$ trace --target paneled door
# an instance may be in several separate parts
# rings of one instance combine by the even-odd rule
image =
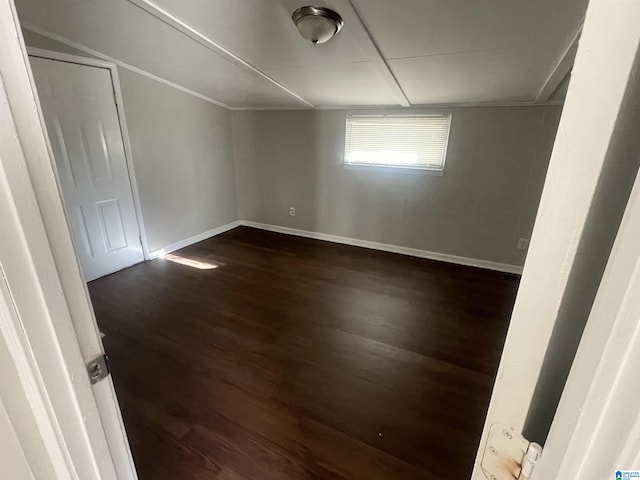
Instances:
[[[121,129],[115,99],[110,69],[38,57],[30,57],[31,64],[51,144],[56,161],[59,179],[80,262],[87,281],[115,272],[144,260]]]

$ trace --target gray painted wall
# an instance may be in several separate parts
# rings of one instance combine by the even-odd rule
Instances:
[[[518,238],[530,236],[561,110],[557,107],[467,108],[445,110],[453,114],[445,176],[343,169],[344,120],[349,111],[231,112],[119,67],[122,90],[145,228],[151,251],[230,222],[237,218],[513,265],[523,265],[526,252],[515,249]],[[25,42],[32,46],[75,54],[86,54],[26,30]],[[297,217],[289,217],[289,206],[296,207]],[[444,111],[413,109],[412,113]]]
[[[449,112],[453,114],[450,139],[444,176],[345,169],[342,164],[343,157],[345,118],[348,113],[394,113],[367,111],[297,111],[233,112],[234,143],[238,188],[238,208],[241,219],[514,265],[523,265],[525,252],[515,248],[519,237],[530,237],[562,107],[506,107],[502,108],[462,108],[447,110],[411,110],[411,113]],[[289,216],[289,206],[296,207],[296,217]]]
[[[229,111],[123,68],[118,68],[124,104],[124,108],[133,154],[133,161],[140,197],[143,219],[150,250],[158,249],[233,221],[237,219],[235,175],[232,146],[231,116]],[[88,55],[25,29],[25,43],[29,46],[84,56]]]
[[[121,68],[122,91],[145,227],[151,251],[237,220],[235,172],[232,150],[231,116],[229,111]]]

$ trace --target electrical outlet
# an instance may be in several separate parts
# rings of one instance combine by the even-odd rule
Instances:
[[[520,250],[527,250],[529,245],[529,239],[525,238],[519,238],[517,244],[517,249]]]
[[[295,216],[296,214],[295,209],[294,207],[290,207],[289,211],[290,215],[291,216]]]

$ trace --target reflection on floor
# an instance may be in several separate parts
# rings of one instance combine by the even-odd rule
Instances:
[[[92,282],[89,287],[100,327],[107,335],[104,339],[140,479],[292,479],[468,479],[482,426],[518,283],[517,278],[493,272],[278,234],[242,227],[173,253],[181,261],[157,259]]]

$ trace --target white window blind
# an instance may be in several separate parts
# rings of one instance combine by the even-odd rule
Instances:
[[[344,165],[359,165],[416,169],[443,172],[447,146],[451,115],[430,115],[428,116],[351,116],[347,118]]]

